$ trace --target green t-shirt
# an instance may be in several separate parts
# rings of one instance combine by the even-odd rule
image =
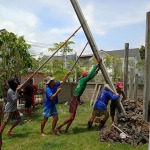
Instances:
[[[87,82],[91,80],[97,73],[97,70],[96,72],[98,65],[94,65],[96,66],[93,66],[92,70],[88,73],[88,75],[80,79],[76,88],[73,94],[73,96],[79,96],[80,97],[84,91],[86,87]]]

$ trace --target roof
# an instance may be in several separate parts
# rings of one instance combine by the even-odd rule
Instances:
[[[106,53],[112,55],[116,55],[120,57],[120,58],[124,58],[124,49],[120,50],[115,50],[109,51],[105,51]],[[134,49],[129,49],[129,55],[128,53],[129,57],[133,57],[137,56],[139,52],[139,48],[132,48]],[[101,51],[103,51],[102,49]]]
[[[76,60],[76,54],[71,54],[73,55],[66,55],[66,59],[67,61],[72,60]],[[53,56],[52,59],[55,59],[62,60],[63,57],[61,56]],[[41,61],[46,60],[51,56],[44,55],[42,59],[43,60]]]

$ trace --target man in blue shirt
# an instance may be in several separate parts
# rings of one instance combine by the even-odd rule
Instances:
[[[116,93],[115,95],[113,91],[107,84],[106,86],[105,84],[104,89],[102,89],[98,96],[95,105],[94,103],[93,113],[92,111],[92,116],[88,122],[88,129],[91,129],[92,125],[93,122],[96,117],[102,117],[100,116],[104,115],[104,117],[100,122],[100,126],[104,126],[104,125],[108,119],[109,117],[109,112],[107,111],[107,107],[109,100],[116,101],[118,100],[120,96],[118,96],[120,95]]]
[[[56,82],[55,82],[54,78],[49,76],[46,78],[44,80],[47,86],[45,91],[46,95],[45,101],[44,102],[43,119],[41,126],[41,136],[45,136],[44,129],[45,125],[48,120],[49,117],[53,116],[52,128],[52,132],[55,134],[57,134],[54,129],[55,129],[58,119],[57,109],[56,108],[55,104],[59,103],[58,102],[58,98],[57,96],[59,92],[60,94],[61,88],[57,88],[62,84],[63,84],[71,73],[72,72],[68,72],[62,81]]]

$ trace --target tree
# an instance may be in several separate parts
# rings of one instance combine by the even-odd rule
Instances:
[[[0,68],[2,72],[0,75],[0,90],[4,91],[4,88],[7,84],[7,79],[15,75],[16,73],[19,78],[22,77],[20,76],[26,74],[29,68],[32,68],[32,59],[30,54],[28,51],[28,50],[30,47],[30,45],[26,43],[23,36],[17,37],[14,33],[6,31],[1,32],[0,37]],[[3,94],[4,96],[4,92],[0,94]]]
[[[145,59],[145,48],[142,44],[139,50],[141,58],[141,59]]]
[[[115,82],[118,80],[116,79],[122,79],[123,73],[122,66],[122,62],[120,57],[115,55],[106,55],[106,58],[105,56],[104,62],[108,71],[109,72],[111,77],[112,77],[112,81]]]

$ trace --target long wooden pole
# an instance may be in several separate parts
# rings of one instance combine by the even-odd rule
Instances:
[[[23,84],[21,84],[20,88],[24,86],[22,85],[24,85],[29,81],[27,80],[31,79],[34,75],[35,74],[49,61],[61,48],[74,36],[77,31],[78,33],[78,30],[83,26],[81,25],[68,39],[53,53],[40,67],[36,70],[35,71]]]

